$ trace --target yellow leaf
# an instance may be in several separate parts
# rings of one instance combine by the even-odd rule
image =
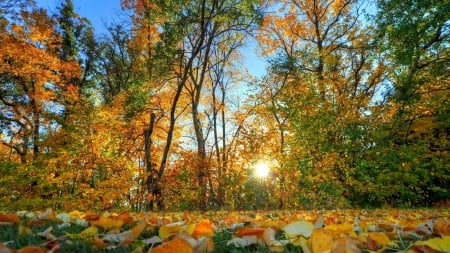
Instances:
[[[441,238],[434,238],[424,241],[419,241],[414,244],[416,246],[427,246],[435,250],[437,250],[443,252],[450,252],[450,236],[445,236]]]
[[[332,246],[333,242],[333,236],[331,232],[327,230],[323,229],[315,229],[312,233],[310,238],[308,242],[312,252],[326,252],[330,250]]]
[[[94,226],[91,226],[82,231],[79,235],[79,237],[87,239],[88,238],[90,238],[98,234],[99,233],[98,228]]]
[[[161,226],[159,230],[159,234],[160,238],[165,239],[170,237],[176,234],[181,233],[183,229],[182,228],[181,223],[172,223],[170,224]]]
[[[196,227],[196,224],[189,224],[182,227],[182,228],[184,232],[190,235],[192,235],[193,234]]]
[[[105,230],[120,229],[124,223],[124,221],[122,220],[115,219],[108,217],[101,216],[100,218],[92,223],[93,225],[104,228]]]
[[[325,227],[326,230],[330,230],[334,232],[336,235],[345,234],[350,235],[354,237],[357,237],[356,233],[353,230],[353,224],[348,223],[344,223],[342,224],[331,224]]]
[[[22,235],[27,235],[32,234],[32,230],[29,228],[22,225],[19,225],[18,231],[19,235],[24,236]]]
[[[392,243],[391,242],[391,241],[385,233],[379,232],[372,232],[368,234],[368,238],[373,241],[376,242],[377,245],[386,246]]]

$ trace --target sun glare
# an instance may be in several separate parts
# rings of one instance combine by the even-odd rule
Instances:
[[[256,176],[263,178],[267,177],[269,173],[270,170],[268,164],[264,162],[258,162],[255,166],[255,172]]]

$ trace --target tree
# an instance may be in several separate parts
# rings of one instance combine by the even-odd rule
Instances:
[[[318,1],[298,0],[278,3],[273,6],[276,14],[267,15],[262,29],[258,36],[263,54],[271,57],[271,83],[275,85],[267,95],[270,108],[283,111],[287,118],[285,125],[291,127],[287,130],[295,136],[286,148],[290,153],[290,159],[301,172],[302,193],[301,197],[305,206],[344,204],[345,187],[351,187],[351,176],[356,160],[360,159],[365,148],[371,140],[363,133],[372,117],[377,118],[371,106],[384,73],[384,66],[372,53],[367,42],[372,40],[370,27],[361,21],[365,5],[364,1]],[[280,121],[278,114],[274,114],[274,119]]]
[[[380,51],[389,63],[389,81],[393,88],[391,93],[390,102],[394,110],[392,118],[384,128],[384,138],[380,138],[380,147],[390,147],[396,150],[396,157],[392,157],[388,150],[381,148],[376,151],[380,154],[384,154],[373,159],[375,163],[380,163],[384,169],[380,174],[380,184],[392,183],[396,185],[394,191],[385,190],[385,198],[396,204],[415,205],[430,205],[434,202],[442,201],[449,198],[448,186],[450,178],[444,174],[448,163],[449,137],[449,106],[447,102],[449,93],[449,77],[448,68],[450,64],[450,20],[448,14],[450,10],[450,1],[390,1],[378,1],[378,11],[376,16],[379,39]]]
[[[171,89],[167,84],[174,83],[171,106],[168,110],[169,125],[165,141],[165,145],[156,169],[152,168],[154,159],[151,154],[151,136],[156,116],[154,112],[159,110],[154,103],[151,107],[148,128],[145,132],[147,169],[148,177],[147,182],[149,194],[160,195],[160,183],[169,159],[174,132],[179,111],[179,103],[186,88],[191,100],[191,108],[195,137],[197,144],[199,168],[198,175],[199,185],[206,187],[207,168],[203,165],[206,161],[206,141],[200,121],[198,109],[206,80],[208,72],[213,64],[220,64],[210,62],[212,49],[224,46],[225,42],[217,38],[227,33],[240,33],[247,29],[254,20],[254,9],[256,5],[252,2],[228,1],[200,1],[200,2],[190,1],[153,2],[149,3],[138,1],[124,1],[123,5],[128,8],[133,8],[135,13],[135,25],[139,28],[135,40],[146,48],[140,52],[145,52],[145,72],[148,77],[146,81],[154,85],[149,88],[153,97],[160,97],[155,91],[160,91]],[[202,208],[206,208],[206,188],[201,188]]]
[[[14,19],[4,19],[2,23],[0,38],[2,45],[0,52],[0,57],[3,63],[0,70],[1,89],[0,102],[1,113],[0,117],[2,129],[8,136],[2,140],[2,144],[14,150],[24,164],[29,160],[28,151],[32,146],[33,154],[33,159],[37,158],[43,138],[42,134],[54,124],[60,116],[57,108],[63,106],[63,100],[72,100],[76,98],[77,89],[75,85],[64,81],[78,76],[80,70],[77,62],[70,60],[65,61],[60,59],[58,51],[61,40],[54,28],[54,22],[43,9],[38,9],[32,5],[26,9],[22,9],[19,16]]]
[[[212,199],[215,192],[211,183],[211,169],[207,157],[207,150],[206,146],[210,122],[205,109],[202,116],[200,109],[202,100],[215,99],[215,93],[212,94],[212,98],[208,98],[205,91],[207,83],[215,83],[220,82],[221,76],[217,76],[209,74],[215,68],[222,68],[229,63],[233,54],[239,47],[243,45],[245,33],[251,32],[252,26],[256,25],[257,15],[256,2],[246,1],[203,1],[200,3],[186,6],[188,13],[192,13],[192,19],[195,20],[191,25],[185,40],[185,48],[190,48],[194,45],[198,44],[202,46],[192,65],[188,70],[189,78],[186,89],[190,97],[192,121],[197,148],[197,166],[198,183],[200,190],[199,196],[200,200],[199,205],[200,209],[206,209],[209,201],[208,194]],[[220,79],[207,79],[210,77],[217,77]],[[202,123],[202,118],[206,120]],[[207,88],[214,89],[212,86]],[[195,10],[199,10],[197,14]]]

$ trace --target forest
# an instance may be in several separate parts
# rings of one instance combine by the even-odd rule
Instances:
[[[450,0],[445,0],[165,0],[121,0],[122,15],[107,24],[106,33],[97,32],[88,19],[79,15],[72,0],[61,0],[53,10],[47,10],[30,0],[0,0],[0,210],[43,210],[48,207],[58,210],[132,210],[136,212],[154,210],[263,210],[404,207],[427,207],[448,204],[450,199]],[[262,76],[252,76],[245,65],[243,49],[255,42],[258,56],[267,64]],[[255,175],[255,167],[262,164],[269,168],[266,175]]]

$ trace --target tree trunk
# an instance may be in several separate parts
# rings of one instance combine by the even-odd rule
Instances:
[[[144,130],[144,140],[145,154],[144,161],[146,169],[147,175],[146,184],[147,188],[147,192],[151,195],[146,207],[147,210],[153,210],[156,203],[156,209],[159,210],[163,207],[161,205],[163,202],[163,198],[161,188],[158,177],[157,171],[154,167],[154,165],[151,160],[151,156],[152,136],[153,131],[156,120],[156,116],[154,112],[151,112],[150,116],[150,120],[148,128]]]

